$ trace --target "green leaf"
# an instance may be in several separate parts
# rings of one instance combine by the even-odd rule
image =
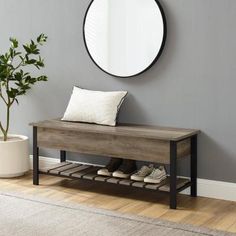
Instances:
[[[44,75],[42,76],[37,77],[37,81],[48,81],[48,80],[47,76]]]
[[[39,49],[35,48],[37,49],[33,49],[31,53],[35,55],[38,55],[40,53]]]
[[[44,62],[42,61],[37,61],[37,65],[40,67],[44,67]]]
[[[16,72],[14,76],[14,78],[18,81],[20,81],[24,78],[23,77],[22,73],[18,72]]]
[[[43,34],[41,34],[37,37],[37,41],[40,45],[44,45],[42,44],[46,42],[48,37],[42,33]]]
[[[10,57],[13,59],[15,55],[15,50],[12,48],[9,49]]]
[[[34,59],[28,59],[30,60],[26,60],[25,63],[28,64],[35,64],[37,61]]]
[[[37,49],[37,45],[35,44],[33,40],[31,40],[31,44],[29,46],[32,52]]]
[[[19,56],[22,62],[25,60],[22,56]]]
[[[19,47],[18,46],[18,42],[16,38],[10,38],[11,44],[12,42],[12,47],[15,48]]]
[[[16,97],[19,92],[19,90],[14,88],[11,88],[11,90],[8,90],[6,91],[9,97],[13,99]]]
[[[20,91],[19,91],[17,95],[18,96],[27,94],[26,93],[26,91],[24,90]]]
[[[23,46],[25,50],[28,54],[31,54],[31,48],[27,45],[23,45]]]

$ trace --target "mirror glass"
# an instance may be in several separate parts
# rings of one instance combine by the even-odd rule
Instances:
[[[145,71],[153,65],[159,57],[163,49],[166,35],[166,27],[164,14],[160,4],[157,0],[93,0],[89,6],[84,21],[84,39],[87,50],[91,58],[98,67],[109,74],[120,77],[129,77],[140,74]]]

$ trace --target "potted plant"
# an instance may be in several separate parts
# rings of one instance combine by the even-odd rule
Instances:
[[[0,118],[5,117],[5,123],[0,119],[0,177],[14,177],[22,175],[29,170],[29,160],[28,137],[21,135],[15,135],[9,134],[10,120],[10,112],[13,104],[19,103],[18,98],[19,96],[24,95],[30,90],[33,85],[40,81],[47,81],[47,77],[44,75],[36,76],[32,76],[32,70],[29,71],[30,67],[36,68],[39,70],[44,67],[44,62],[40,55],[40,51],[39,47],[43,45],[46,42],[47,38],[44,34],[40,34],[35,41],[31,40],[30,43],[24,44],[22,48],[19,48],[18,40],[14,38],[10,38],[11,45],[8,51],[4,54],[0,54],[0,101],[2,101],[0,109]],[[5,111],[1,108],[6,108]]]

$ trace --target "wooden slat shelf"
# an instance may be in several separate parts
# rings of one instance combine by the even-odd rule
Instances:
[[[167,192],[169,192],[170,187],[169,183],[170,183],[169,177],[168,176],[166,180],[164,180],[159,184],[147,184],[143,182],[139,182],[128,179],[122,179],[111,177],[107,177],[99,175],[97,175],[97,170],[101,168],[97,166],[91,165],[66,162],[62,162],[47,168],[43,168],[38,171],[43,174],[52,175],[56,175],[58,176],[76,179],[84,179],[110,183],[117,184],[142,188]],[[190,180],[185,178],[177,178],[177,191],[182,189],[182,188],[186,186],[190,186]]]

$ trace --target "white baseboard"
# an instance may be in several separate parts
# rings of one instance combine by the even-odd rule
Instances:
[[[43,168],[59,163],[60,160],[58,158],[54,158],[48,157],[39,156],[39,165],[42,169]],[[30,168],[32,171],[33,167],[33,157],[34,156],[30,155]],[[80,163],[75,161],[70,161],[70,162],[75,163]],[[84,163],[82,164],[90,164],[88,163],[82,162]],[[101,166],[102,168],[102,165],[97,165],[96,163],[96,166]]]
[[[211,198],[226,200],[231,201],[236,201],[236,183],[225,182],[221,181],[217,181],[205,179],[200,179],[198,178],[197,182],[198,196],[206,197]],[[189,194],[191,190],[187,189],[182,192],[184,194]]]
[[[200,177],[197,181],[198,195],[199,196],[211,198],[221,199],[223,200],[236,201],[236,183],[225,182],[221,181],[217,181],[205,179],[200,179]],[[40,156],[39,160],[39,164],[41,168],[49,166],[55,164],[59,162],[59,159],[54,158],[42,157]],[[189,194],[189,189],[188,189],[181,192],[183,194]],[[31,168],[32,170],[32,156],[30,156]]]

